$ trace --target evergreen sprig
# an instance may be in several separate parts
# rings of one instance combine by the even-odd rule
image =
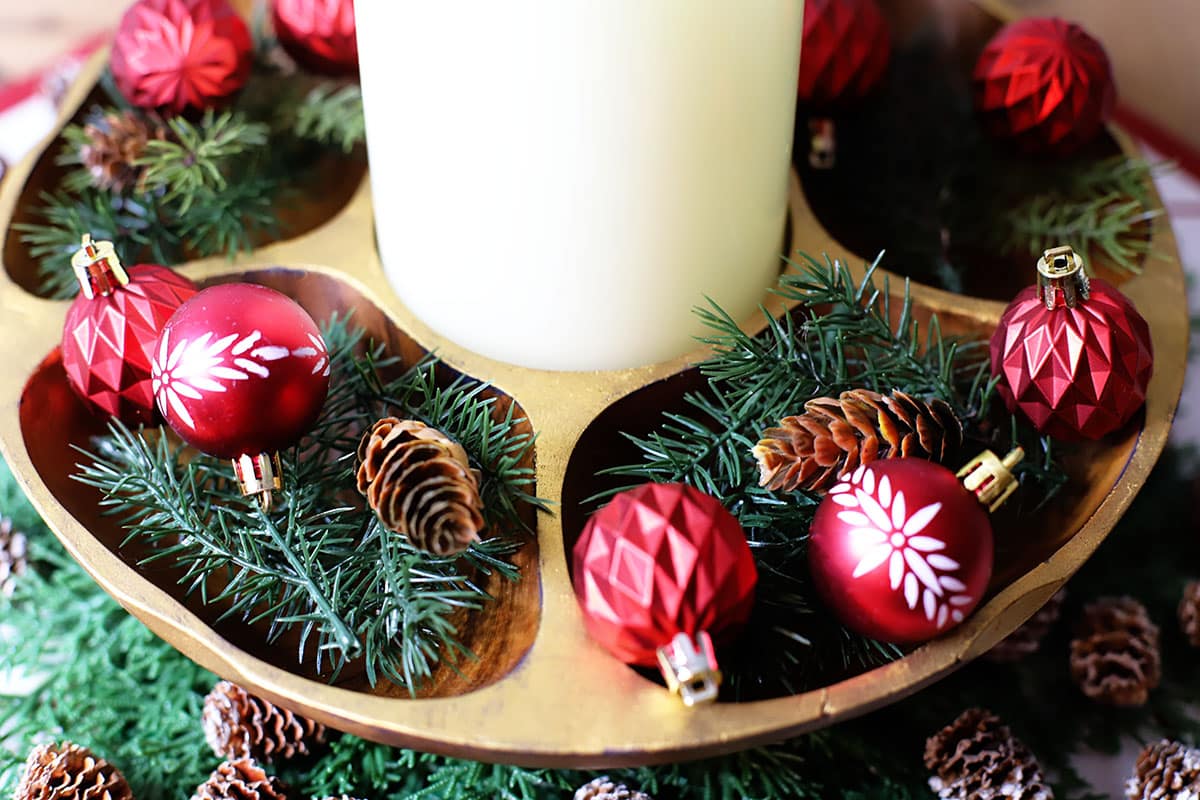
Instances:
[[[344,152],[348,153],[365,140],[365,126],[361,90],[359,86],[351,84],[340,87],[332,84],[317,86],[308,93],[296,111],[294,129],[296,137],[313,141],[326,146],[339,148]]]
[[[428,359],[401,371],[398,361],[375,346],[362,353],[362,332],[335,318],[324,329],[332,360],[331,391],[315,430],[281,456],[287,478],[273,513],[265,514],[256,502],[240,495],[229,462],[193,453],[162,430],[133,431],[115,422],[76,476],[103,493],[102,505],[122,518],[131,538],[155,548],[146,562],[163,562],[181,569],[180,583],[205,603],[226,603],[224,615],[264,625],[270,641],[291,630],[299,632],[299,658],[334,676],[350,661],[363,657],[369,682],[384,678],[415,692],[441,664],[472,655],[457,638],[458,614],[482,608],[490,598],[482,580],[494,573],[511,581],[520,577],[508,558],[521,544],[513,535],[525,526],[528,511],[542,505],[531,493],[534,475],[526,460],[534,439],[511,409],[500,415],[482,385],[466,379],[439,382],[436,362]],[[434,558],[382,528],[372,511],[345,500],[354,494],[354,453],[359,434],[385,413],[422,419],[461,443],[482,475],[481,493],[488,502],[485,513],[492,535],[456,558]]]

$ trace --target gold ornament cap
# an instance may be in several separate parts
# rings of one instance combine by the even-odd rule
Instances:
[[[243,494],[247,496],[257,496],[264,511],[270,511],[272,504],[272,493],[281,490],[282,486],[281,478],[282,468],[278,453],[261,453],[253,455],[244,454],[232,460],[236,476]]]
[[[1038,281],[1038,292],[1046,308],[1052,310],[1065,306],[1073,309],[1082,301],[1086,301],[1090,294],[1090,284],[1082,258],[1068,245],[1047,249],[1037,263]]]
[[[722,676],[718,667],[714,649],[710,636],[705,632],[700,632],[694,639],[687,634],[682,632],[675,635],[671,642],[657,650],[659,666],[671,692],[678,695],[687,707],[714,702],[717,698]]]
[[[814,118],[809,121],[810,143],[809,162],[811,167],[818,170],[830,170],[836,165],[836,139],[835,126],[833,120],[828,118]]]
[[[1024,458],[1024,450],[1017,445],[1002,460],[989,450],[985,450],[965,465],[957,474],[963,486],[977,498],[992,513],[1015,492],[1018,482],[1011,470]]]
[[[81,248],[72,255],[71,263],[83,293],[88,299],[112,294],[116,289],[129,283],[129,278],[116,253],[112,241],[93,241],[90,234],[83,234]]]

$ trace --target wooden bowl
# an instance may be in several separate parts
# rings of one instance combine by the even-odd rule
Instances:
[[[50,138],[12,172],[0,191],[4,273],[0,277],[0,363],[9,377],[0,401],[0,445],[20,483],[69,551],[115,599],[188,657],[261,695],[336,728],[376,740],[461,757],[528,765],[597,768],[709,756],[783,738],[832,724],[904,697],[989,649],[1037,610],[1093,552],[1128,506],[1164,447],[1182,385],[1187,331],[1184,283],[1170,226],[1156,225],[1145,271],[1122,285],[1150,322],[1157,363],[1143,416],[1106,440],[1069,451],[1070,487],[1039,516],[997,519],[998,567],[988,599],[965,624],[891,664],[795,696],[686,709],[658,685],[610,657],[586,636],[570,584],[567,553],[584,522],[578,501],[589,493],[596,469],[612,462],[616,431],[651,423],[697,375],[689,366],[706,355],[704,349],[653,367],[598,373],[558,373],[512,367],[480,357],[436,336],[404,307],[386,282],[374,245],[369,181],[343,172],[295,217],[305,232],[235,260],[207,259],[185,264],[182,271],[202,283],[237,278],[265,283],[291,294],[318,317],[349,308],[372,335],[408,356],[434,349],[456,370],[490,383],[519,406],[537,431],[537,492],[557,509],[538,520],[537,539],[517,556],[525,578],[500,592],[498,603],[464,621],[464,642],[480,656],[456,673],[444,669],[418,699],[384,683],[371,689],[357,677],[333,686],[305,674],[288,643],[267,646],[260,631],[226,620],[183,593],[170,572],[137,568],[137,555],[117,547],[123,535],[113,519],[100,515],[94,492],[68,479],[77,458],[70,448],[102,429],[68,390],[56,349],[67,304],[35,296],[33,267],[12,227],[56,176]],[[919,314],[937,313],[948,330],[987,335],[1005,303],[912,286]],[[796,179],[791,190],[790,247],[812,253],[846,251],[817,222]],[[977,47],[997,22],[967,5],[962,20],[951,25],[961,48]],[[60,125],[75,117],[102,69],[105,53],[90,62],[68,98]],[[1124,134],[1112,132],[1122,149],[1132,148]],[[762,317],[746,321],[749,329],[761,329]],[[776,299],[768,299],[773,314],[784,311]]]

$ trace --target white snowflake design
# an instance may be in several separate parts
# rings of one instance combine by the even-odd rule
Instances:
[[[956,575],[960,568],[960,563],[939,552],[946,548],[946,542],[923,532],[942,510],[941,502],[927,505],[909,514],[903,491],[894,491],[887,476],[878,477],[870,467],[862,465],[851,475],[847,474],[828,492],[833,502],[842,507],[836,517],[851,528],[849,532],[855,552],[861,557],[851,577],[858,579],[887,564],[891,590],[902,591],[908,609],[916,609],[919,602],[927,619],[935,622],[939,630],[950,622],[959,623],[966,617],[963,609],[972,605],[974,598],[966,593],[967,587]]]
[[[230,383],[270,376],[270,363],[289,357],[316,359],[311,374],[329,375],[331,366],[327,348],[321,337],[307,334],[312,345],[291,349],[280,345],[259,344],[263,334],[257,330],[244,336],[234,333],[218,339],[209,331],[194,339],[181,339],[172,345],[169,328],[161,334],[157,351],[151,361],[152,390],[160,410],[166,417],[171,410],[180,421],[194,430],[195,422],[182,398],[200,400],[205,393],[226,392]]]

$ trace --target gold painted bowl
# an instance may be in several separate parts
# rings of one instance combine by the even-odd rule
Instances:
[[[332,686],[298,667],[292,643],[266,644],[260,630],[217,618],[217,611],[183,595],[170,570],[138,568],[138,552],[118,547],[124,535],[114,519],[101,515],[94,492],[70,479],[77,456],[70,447],[103,430],[68,389],[56,349],[67,304],[36,297],[34,267],[13,229],[57,176],[51,138],[11,173],[0,191],[4,271],[0,278],[0,362],[9,378],[0,405],[0,443],[15,475],[68,550],[116,600],[186,655],[220,675],[314,719],[372,739],[457,756],[532,765],[595,768],[715,755],[826,726],[906,696],[989,649],[1037,610],[1093,552],[1128,506],[1164,447],[1182,385],[1187,333],[1184,282],[1169,224],[1155,225],[1144,273],[1121,285],[1150,322],[1157,362],[1143,417],[1101,442],[1069,450],[1070,485],[1036,518],[997,518],[997,570],[986,602],[964,625],[893,663],[796,696],[686,709],[658,685],[610,657],[586,636],[570,584],[567,554],[584,521],[579,501],[594,489],[596,469],[611,464],[618,431],[651,424],[697,377],[691,365],[706,354],[702,349],[670,362],[638,369],[593,373],[554,373],[513,367],[480,357],[440,338],[412,316],[389,288],[374,247],[370,193],[367,177],[331,166],[310,204],[289,215],[293,230],[305,231],[230,262],[218,259],[193,261],[181,269],[199,283],[238,278],[265,283],[293,295],[318,318],[349,308],[373,336],[407,358],[435,349],[453,369],[490,383],[519,406],[537,431],[536,492],[557,510],[538,519],[537,537],[516,556],[525,577],[517,584],[495,585],[497,603],[463,621],[463,641],[479,658],[440,672],[418,699],[386,683],[372,688],[356,677]],[[937,312],[946,331],[988,335],[1005,303],[913,286],[919,318]],[[839,255],[846,250],[819,225],[797,180],[792,180],[790,247]],[[978,47],[997,22],[974,6],[964,6],[950,27],[960,48]],[[104,63],[104,53],[93,58],[67,99],[60,125],[75,116],[86,102]],[[1132,146],[1116,131],[1114,148]],[[762,317],[746,321],[749,329],[762,328]]]

